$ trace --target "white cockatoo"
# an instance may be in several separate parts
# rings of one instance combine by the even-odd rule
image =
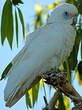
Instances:
[[[11,62],[12,66],[8,73],[7,78],[7,83],[4,92],[4,99],[6,102],[6,106],[10,107],[14,105],[25,93],[39,81],[38,79],[41,74],[44,73],[52,68],[57,68],[61,65],[60,64],[64,62],[66,58],[67,57],[69,56],[71,51],[72,51],[75,39],[76,33],[74,26],[76,22],[76,20],[75,19],[78,13],[78,12],[77,8],[73,5],[71,4],[65,3],[58,6],[52,11],[51,15],[48,19],[48,21],[46,25],[45,25],[33,32],[28,35],[29,37],[26,41],[25,45],[21,51],[18,54]]]

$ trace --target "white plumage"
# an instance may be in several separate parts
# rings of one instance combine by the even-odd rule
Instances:
[[[30,34],[29,33],[29,37],[25,44],[25,45],[23,48],[13,60],[12,63],[13,65],[8,74],[8,78],[6,86],[4,92],[4,98],[6,102],[6,106],[12,107],[10,106],[12,106],[25,94],[28,89],[32,87],[35,83],[33,85],[33,82],[36,78],[36,84],[38,81],[38,76],[40,76],[40,74],[45,72],[51,69],[52,68],[58,68],[61,63],[65,60],[65,58],[69,56],[71,51],[73,47],[76,34],[74,27],[72,25],[73,21],[73,17],[75,17],[78,13],[76,7],[70,4],[65,3],[55,8],[51,14],[51,15],[48,20],[48,23]]]

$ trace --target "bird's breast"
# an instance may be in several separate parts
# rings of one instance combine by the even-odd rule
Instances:
[[[59,28],[59,32],[60,31],[57,36],[59,37],[55,40],[58,41],[54,43],[56,44],[54,48],[54,53],[52,57],[48,60],[47,61],[43,68],[42,67],[42,71],[50,70],[52,68],[58,68],[65,60],[68,56],[70,56],[71,51],[72,51],[75,39],[76,33],[74,30],[75,29],[71,29],[68,25],[68,27]]]

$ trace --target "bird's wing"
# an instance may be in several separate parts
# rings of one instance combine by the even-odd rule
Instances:
[[[10,71],[8,72],[10,72],[8,76],[7,84],[4,91],[4,98],[6,102],[6,106],[9,106],[10,107],[18,101],[26,92],[31,86],[32,88],[31,84],[33,83],[33,81],[37,82],[35,80],[39,75],[39,73],[41,69],[46,64],[47,60],[51,58],[53,55],[56,48],[55,48],[57,44],[57,39],[55,38],[58,38],[53,36],[56,36],[57,35],[58,36],[56,30],[57,29],[53,29],[54,28],[56,27],[52,27],[55,25],[50,24],[50,26],[47,25],[30,34],[30,35],[28,36],[33,38],[29,41],[29,45],[28,46],[26,41],[25,47],[22,50],[13,61],[14,63],[14,64]],[[55,30],[55,35],[54,34],[53,30]]]

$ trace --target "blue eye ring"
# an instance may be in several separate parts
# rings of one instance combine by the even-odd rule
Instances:
[[[63,15],[66,20],[69,16],[69,14],[66,10],[63,14]]]

